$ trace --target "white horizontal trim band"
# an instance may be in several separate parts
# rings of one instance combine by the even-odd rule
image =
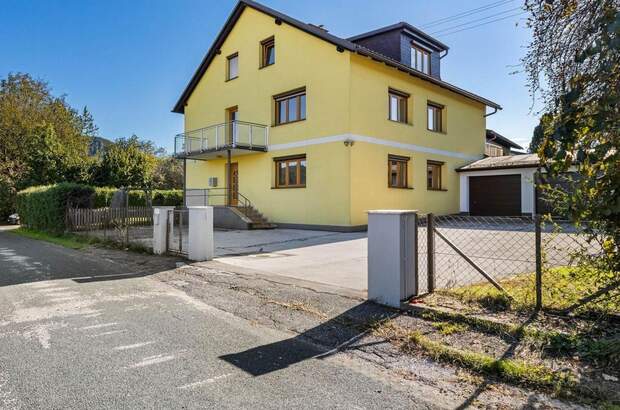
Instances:
[[[477,160],[482,158],[482,155],[478,156],[474,156],[457,152],[443,150],[388,140],[368,136],[353,134],[341,134],[337,135],[308,139],[289,143],[268,145],[268,151],[274,151],[285,150],[329,143],[338,142],[349,140],[403,149],[409,151],[426,153],[451,157],[469,160]]]

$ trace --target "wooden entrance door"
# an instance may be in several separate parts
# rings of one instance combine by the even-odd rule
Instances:
[[[229,206],[238,206],[238,196],[239,180],[238,167],[238,163],[230,163],[230,186],[229,184],[230,190],[229,194],[230,196],[230,201]]]

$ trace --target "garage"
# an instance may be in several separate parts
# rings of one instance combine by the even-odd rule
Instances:
[[[534,187],[535,175],[539,166],[539,161],[536,154],[523,154],[518,155],[495,157],[489,157],[478,160],[456,169],[459,174],[460,182],[460,202],[459,209],[462,214],[485,216],[511,216],[532,215],[535,211],[535,191]]]
[[[470,215],[485,216],[510,216],[521,215],[521,174],[513,175],[501,175],[473,176],[469,177],[469,211]]]

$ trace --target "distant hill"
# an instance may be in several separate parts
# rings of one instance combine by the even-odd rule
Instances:
[[[109,145],[113,142],[105,138],[99,137],[92,137],[89,143],[88,152],[88,156],[95,156],[101,154],[105,149]]]

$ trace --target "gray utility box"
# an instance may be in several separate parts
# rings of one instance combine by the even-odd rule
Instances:
[[[399,308],[404,301],[417,294],[417,212],[412,210],[374,210],[368,212],[368,298],[378,303]]]

